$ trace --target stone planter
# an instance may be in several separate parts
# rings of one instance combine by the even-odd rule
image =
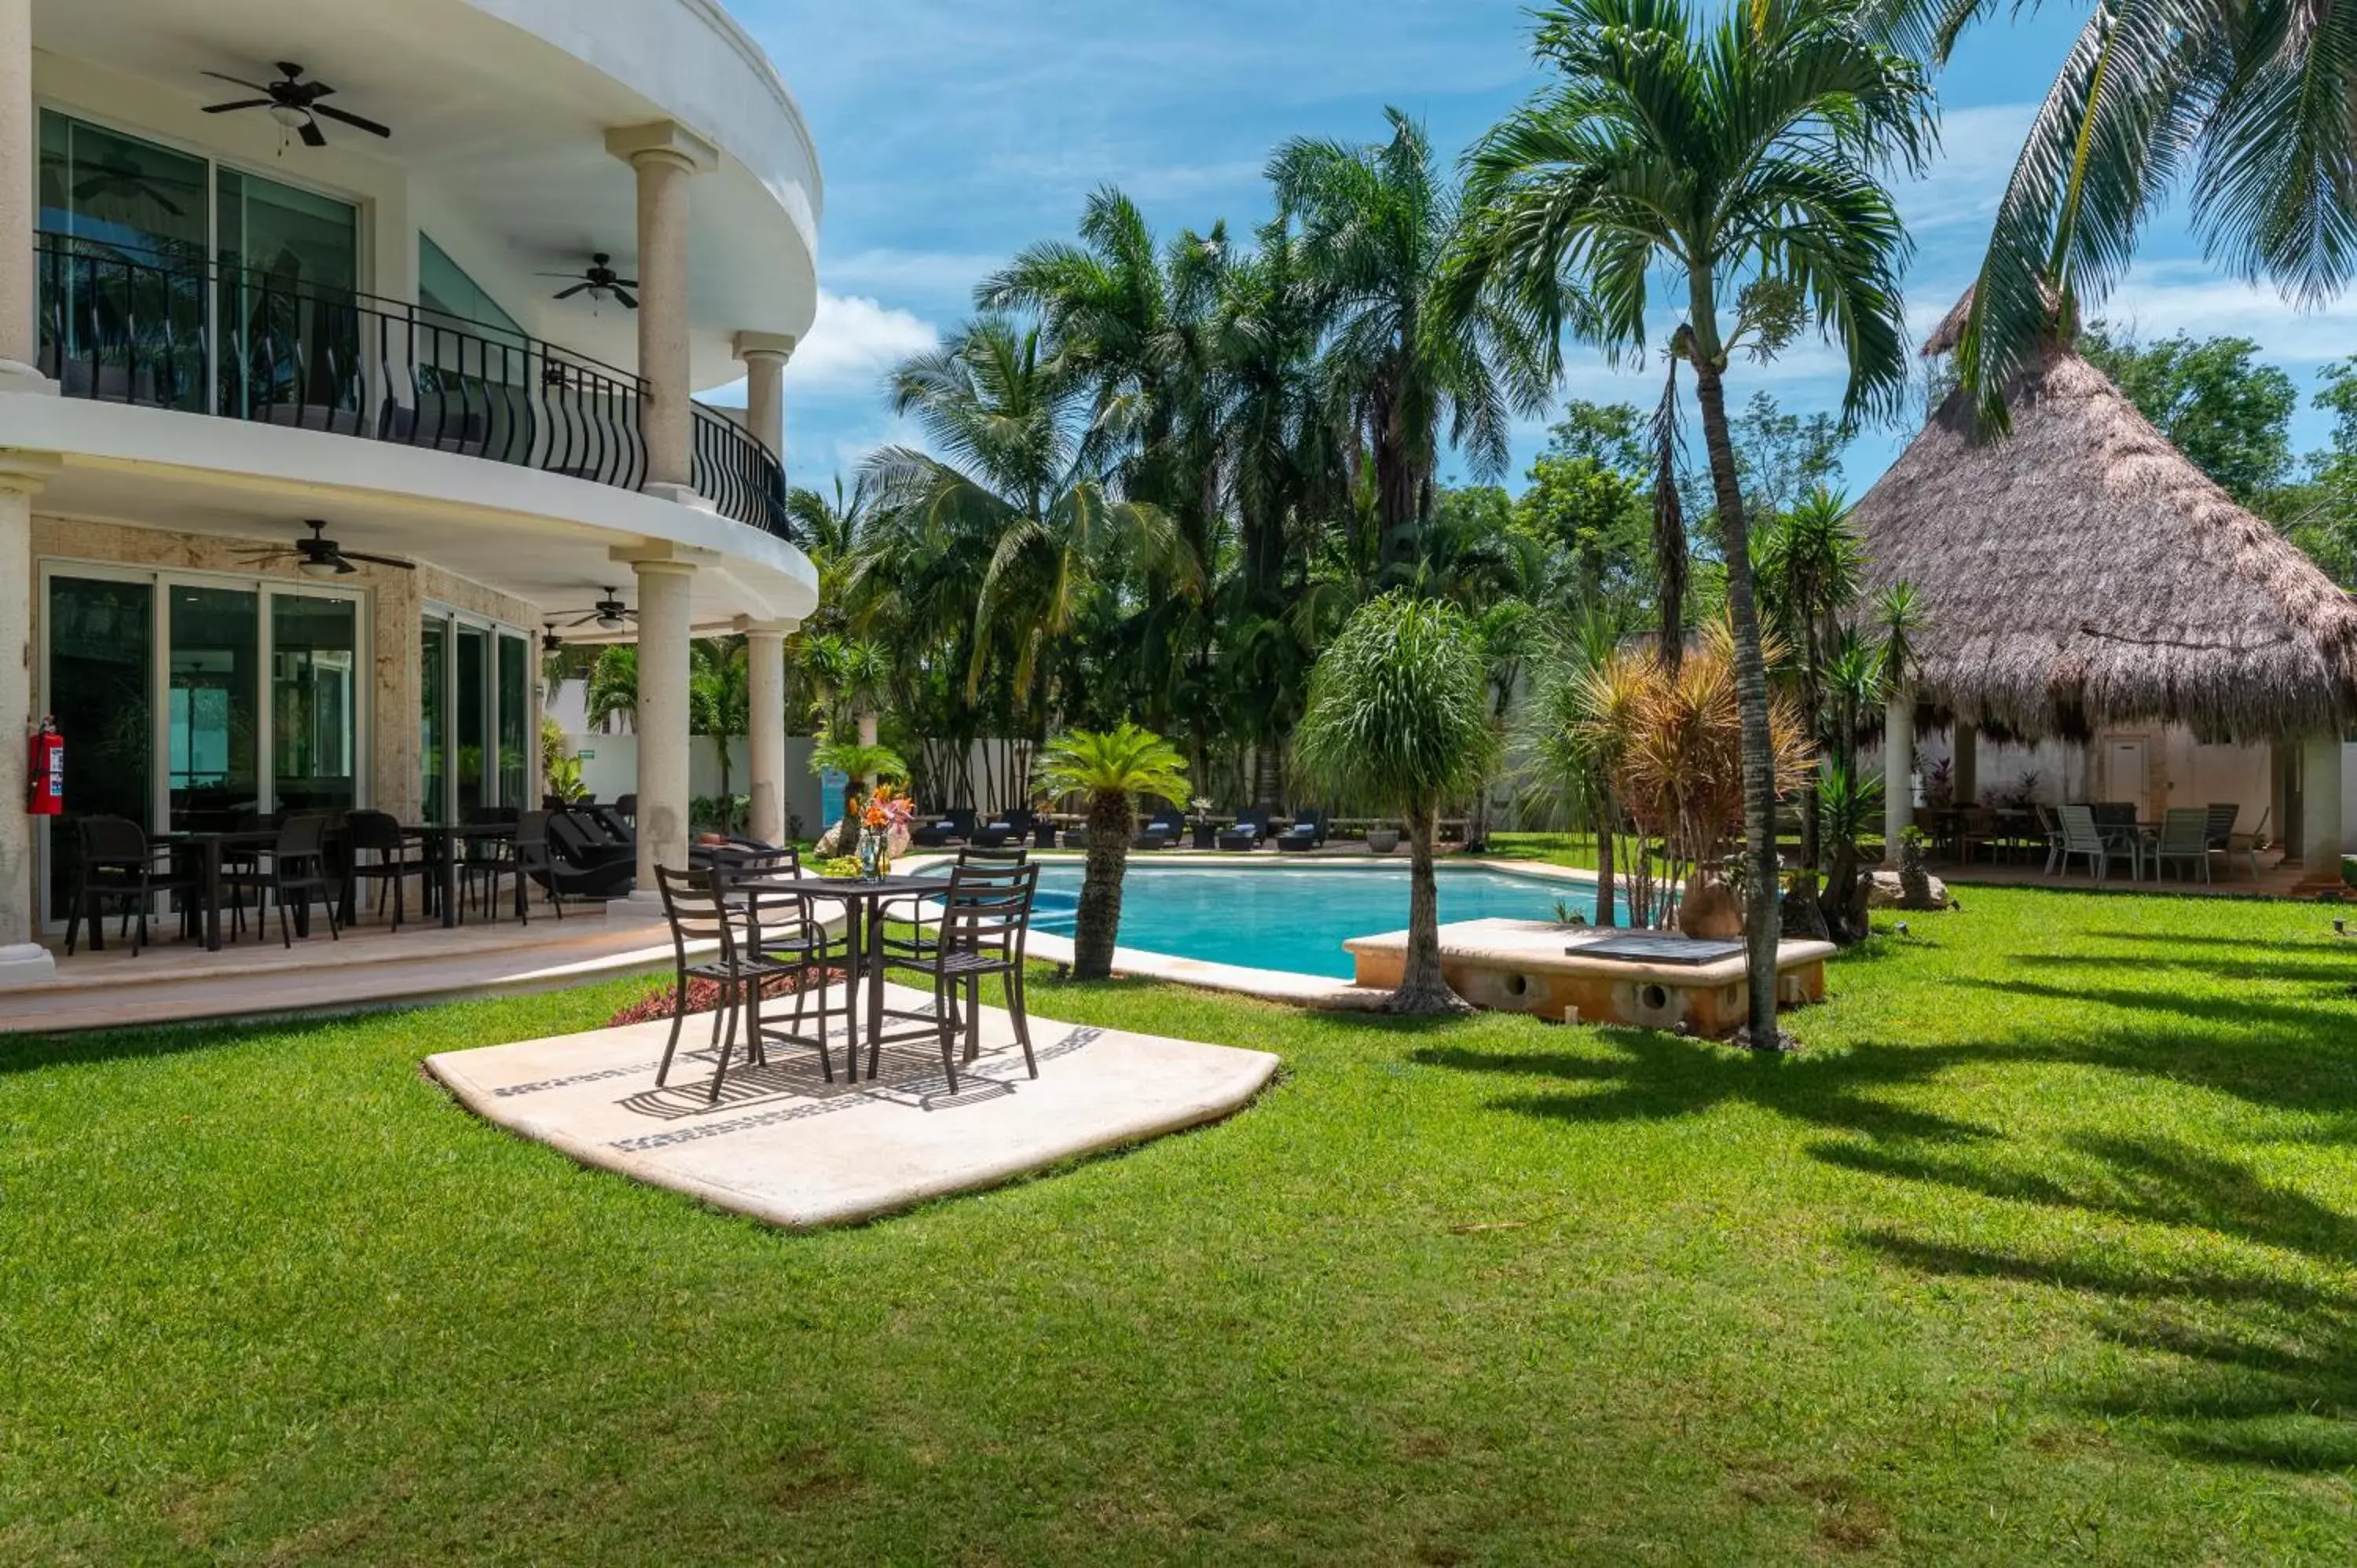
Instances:
[[[1366,834],[1366,843],[1371,852],[1377,854],[1388,854],[1395,851],[1399,845],[1401,835],[1396,828],[1370,828]]]

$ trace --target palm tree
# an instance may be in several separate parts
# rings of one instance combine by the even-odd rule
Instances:
[[[692,733],[712,737],[718,750],[720,792],[725,801],[733,800],[729,748],[733,739],[747,733],[749,726],[749,671],[745,642],[741,637],[695,639],[690,646],[689,702]]]
[[[1609,928],[1617,923],[1617,844],[1620,807],[1611,779],[1625,736],[1621,727],[1601,720],[1614,703],[1600,680],[1619,651],[1621,628],[1609,611],[1592,607],[1544,658],[1532,697],[1523,713],[1521,745],[1543,789],[1568,808],[1575,826],[1585,825],[1594,832],[1598,844],[1597,925]]]
[[[1297,263],[1327,331],[1320,371],[1330,424],[1360,434],[1374,473],[1380,532],[1379,583],[1394,586],[1412,577],[1430,510],[1442,426],[1485,478],[1504,470],[1510,430],[1508,383],[1496,364],[1521,346],[1501,338],[1501,321],[1480,309],[1439,310],[1435,293],[1458,221],[1458,195],[1437,167],[1425,130],[1399,109],[1389,108],[1390,138],[1371,146],[1298,137],[1281,145],[1267,167],[1281,217],[1298,227]]]
[[[1836,618],[1858,596],[1864,563],[1863,545],[1849,525],[1849,503],[1821,483],[1789,510],[1772,516],[1755,532],[1755,575],[1767,619],[1797,655],[1792,670],[1806,733],[1813,746],[1823,746],[1826,737],[1825,675],[1828,654],[1836,634]],[[1813,785],[1802,792],[1801,857],[1803,895],[1815,898],[1822,848],[1821,791]],[[1848,889],[1835,882],[1835,897],[1846,900]]]
[[[1825,0],[1762,0],[1699,15],[1680,0],[1567,0],[1541,11],[1534,52],[1563,79],[1495,127],[1469,156],[1466,233],[1451,270],[1451,309],[1466,313],[1476,297],[1517,316],[1559,356],[1565,328],[1624,356],[1647,348],[1649,285],[1663,272],[1684,282],[1683,317],[1670,340],[1695,377],[1725,564],[1744,754],[1750,1040],[1763,1047],[1781,1042],[1774,1019],[1780,879],[1774,832],[1777,792],[1768,681],[1739,478],[1728,429],[1724,379],[1736,350],[1773,355],[1811,322],[1846,355],[1846,419],[1896,413],[1907,389],[1899,280],[1910,247],[1879,170],[1891,158],[1920,167],[1932,142],[1933,103],[1916,64],[1867,37],[1853,7]]]
[[[1125,721],[1109,731],[1071,730],[1044,746],[1035,771],[1039,788],[1052,797],[1076,793],[1087,796],[1088,850],[1074,931],[1074,976],[1082,980],[1108,978],[1117,940],[1125,864],[1135,826],[1135,801],[1139,796],[1157,795],[1175,801],[1188,799],[1190,789],[1182,757],[1161,737]]]
[[[856,802],[875,782],[905,782],[909,770],[904,759],[888,746],[822,733],[809,763],[813,773],[838,771],[845,775],[844,815],[835,830],[834,850],[838,854],[848,853],[857,835]]]
[[[598,649],[587,681],[586,699],[587,718],[593,727],[603,727],[608,719],[618,715],[634,719],[638,696],[638,650],[635,644],[615,643]]]
[[[966,685],[977,692],[1000,649],[1009,651],[1012,684],[1029,704],[1034,734],[1040,733],[1058,698],[1076,699],[1079,693],[1059,687],[1058,645],[1080,626],[1092,588],[1127,556],[1151,563],[1192,585],[1197,575],[1159,509],[1117,499],[1107,489],[1103,446],[1079,414],[1085,389],[1071,370],[1045,353],[1040,331],[987,315],[894,371],[889,384],[892,411],[915,420],[939,456],[899,446],[872,456],[869,469],[895,505],[931,538],[962,534],[984,542],[987,558],[978,585],[971,585],[974,629]]]
[[[1412,870],[1408,943],[1402,980],[1388,1005],[1395,1013],[1426,1013],[1465,1010],[1441,972],[1433,843],[1441,801],[1482,785],[1491,772],[1499,743],[1487,709],[1488,664],[1478,635],[1456,607],[1394,591],[1361,607],[1322,656],[1311,676],[1308,709],[1294,739],[1297,761],[1315,782],[1400,811],[1409,830]]]
[[[2129,266],[2139,228],[2179,177],[2190,172],[2193,220],[2212,255],[2223,257],[2250,281],[2271,280],[2299,305],[2315,307],[2341,293],[2357,269],[2357,160],[2351,159],[2352,124],[2357,122],[2357,9],[2283,0],[2226,5],[2172,0],[2139,5],[2095,0],[2014,165],[1962,326],[1953,361],[1984,424],[2002,429],[2006,390],[2057,335],[2070,336]],[[1870,11],[1900,48],[1943,62],[1964,28],[1996,8],[1986,0],[1873,0]]]

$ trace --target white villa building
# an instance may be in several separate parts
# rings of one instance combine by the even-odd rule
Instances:
[[[783,830],[782,639],[816,602],[813,568],[782,533],[781,369],[813,318],[822,189],[816,153],[790,91],[754,41],[711,0],[0,0],[0,988],[53,973],[41,937],[62,924],[74,817],[104,812],[166,832],[281,811],[379,810],[429,824],[487,807],[536,806],[543,639],[635,639],[640,650],[636,760],[639,885],[687,859],[689,639],[748,633],[754,714],[748,768],[756,833]],[[28,733],[51,714],[65,743],[65,817],[27,814]],[[694,392],[749,377],[744,411],[707,408]]]

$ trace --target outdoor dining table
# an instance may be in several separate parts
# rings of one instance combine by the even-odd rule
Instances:
[[[199,890],[200,895],[203,940],[208,951],[220,951],[223,862],[231,851],[270,849],[275,846],[280,833],[274,828],[244,830],[179,832],[164,835],[162,841],[179,852],[191,852],[200,862]],[[302,916],[307,923],[307,907]]]
[[[513,841],[519,826],[513,822],[404,824],[401,831],[426,841],[437,861],[440,885],[440,922],[446,929],[458,926],[460,867],[463,849],[477,843],[493,843]],[[515,878],[514,912],[519,919],[524,918],[528,903],[525,878],[520,866]]]
[[[727,890],[839,903],[845,909],[845,1016],[851,1052],[850,1078],[857,1079],[859,1047],[867,1048],[869,1079],[877,1077],[882,1046],[898,1040],[933,1036],[939,1027],[931,1015],[884,1006],[883,907],[890,902],[946,895],[952,885],[948,878],[909,875],[888,876],[876,880],[804,876],[770,877],[753,875],[728,878]],[[883,1028],[890,1018],[924,1023],[924,1028],[887,1036]],[[817,1044],[785,1031],[764,1029],[768,1038],[790,1044]],[[757,948],[759,940],[758,927],[749,934]],[[859,1001],[865,993],[865,1033]],[[822,1009],[818,1027],[825,1030],[825,1011]]]

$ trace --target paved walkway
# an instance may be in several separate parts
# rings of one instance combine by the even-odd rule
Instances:
[[[536,913],[528,928],[511,921],[445,928],[414,923],[398,931],[364,924],[330,941],[323,921],[315,921],[313,936],[282,949],[273,929],[267,940],[252,938],[214,953],[178,940],[155,943],[135,957],[128,943],[110,940],[107,951],[59,955],[56,981],[6,991],[0,1033],[42,1033],[382,1006],[556,988],[630,974],[669,971],[674,959],[666,926],[632,910],[569,909],[562,921]]]
[[[1029,1079],[1005,1012],[984,1009],[981,1058],[961,1070],[961,1091],[953,1097],[930,1040],[886,1047],[877,1079],[847,1080],[839,1042],[834,1083],[824,1081],[813,1051],[772,1046],[768,1066],[730,1070],[717,1104],[706,1101],[713,1066],[709,1015],[688,1019],[667,1089],[653,1082],[670,1026],[667,1021],[435,1056],[425,1065],[468,1110],[579,1160],[784,1227],[802,1229],[850,1222],[905,1208],[928,1198],[992,1186],[1082,1154],[1122,1146],[1223,1117],[1245,1104],[1270,1079],[1279,1059],[1269,1053],[1031,1019],[1039,1079]],[[930,995],[890,985],[893,1007],[930,1007]]]

